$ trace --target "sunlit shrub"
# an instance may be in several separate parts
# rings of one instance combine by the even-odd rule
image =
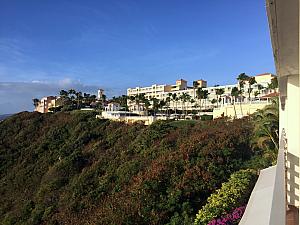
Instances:
[[[194,225],[206,225],[214,219],[224,216],[235,208],[245,204],[248,200],[251,192],[254,186],[257,177],[256,170],[241,170],[229,176],[230,178],[227,182],[223,183],[221,188],[214,193],[207,199],[207,203],[201,208],[196,216],[195,220]]]

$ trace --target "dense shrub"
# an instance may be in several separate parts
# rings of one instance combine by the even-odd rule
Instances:
[[[250,162],[254,154],[257,158],[260,153],[253,152],[251,146],[252,125],[247,119],[230,121],[224,119],[212,121],[159,121],[148,127],[138,124],[130,125],[122,123],[96,119],[93,113],[77,112],[60,112],[53,114],[28,113],[24,112],[9,118],[0,123],[0,224],[165,224],[192,224],[197,211],[206,203],[207,198],[229,178],[231,174],[248,165],[255,165]]]
[[[212,120],[213,118],[213,116],[211,115],[203,114],[205,115],[201,115],[201,120],[203,121]]]
[[[238,224],[238,223],[242,217],[246,208],[245,206],[242,206],[235,209],[230,213],[220,218],[216,219],[214,219],[207,224],[209,225],[233,225]]]
[[[250,170],[241,170],[231,175],[230,179],[227,182],[223,183],[221,188],[219,189],[208,198],[206,205],[203,206],[196,216],[194,224],[201,225],[206,225],[214,219],[224,216],[235,208],[245,204],[248,200],[257,178],[256,171],[248,169]]]

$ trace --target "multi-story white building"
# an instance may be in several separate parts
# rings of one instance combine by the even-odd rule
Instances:
[[[209,87],[207,87],[207,82],[203,80],[198,80],[193,82],[198,84],[196,88],[192,86],[188,86],[188,82],[182,79],[176,81],[175,85],[166,85],[168,84],[160,85],[155,84],[149,87],[145,87],[127,88],[127,97],[143,94],[147,99],[155,98],[159,100],[166,100],[169,96],[171,100],[168,107],[174,110],[175,108],[181,110],[205,109],[214,108],[217,106],[222,107],[228,105],[230,105],[234,102],[244,103],[265,101],[262,97],[272,92],[268,87],[275,75],[269,73],[265,73],[255,76],[256,83],[249,87],[249,83],[246,81],[243,87],[243,92],[242,97],[234,98],[231,94],[232,89],[235,87],[239,88],[239,84],[228,85]],[[197,88],[201,87],[204,91],[207,90],[208,94],[207,99],[198,100],[197,95]],[[139,104],[140,109],[137,108],[137,104],[133,101],[128,100],[128,104],[130,110],[134,111],[143,110],[144,108],[143,104]],[[183,101],[180,97],[184,93],[188,95],[192,101]],[[221,89],[225,92],[221,95],[217,95],[217,89]],[[177,99],[179,100],[175,101],[173,95],[176,94]],[[252,89],[250,93],[250,100],[249,97],[249,88]]]
[[[56,107],[57,105],[57,97],[53,96],[49,96],[45,97],[41,98],[42,99],[38,102],[37,106],[36,106],[34,111],[36,111],[42,113],[48,113],[50,108]]]

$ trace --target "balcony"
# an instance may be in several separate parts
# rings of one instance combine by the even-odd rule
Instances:
[[[242,225],[281,225],[285,224],[286,200],[286,183],[285,181],[286,171],[285,167],[286,161],[285,153],[286,149],[285,135],[283,132],[280,143],[281,148],[279,149],[277,161],[276,165],[265,169],[261,171],[259,177],[250,197],[245,213],[239,224]]]
[[[300,86],[299,63],[300,48],[299,43],[299,27],[300,15],[299,0],[267,0],[267,11],[270,28],[270,32],[277,74],[279,78],[280,105],[279,110],[280,116],[279,120],[281,141],[280,139],[280,149],[278,155],[277,165],[261,171],[259,178],[252,193],[244,215],[240,223],[244,225],[262,224],[267,225],[299,225],[300,180],[299,176],[300,172],[299,166],[300,148]]]

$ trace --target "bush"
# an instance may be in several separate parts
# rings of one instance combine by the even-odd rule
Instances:
[[[205,115],[201,115],[201,120],[203,121],[212,120],[213,118],[213,116],[211,115],[203,114]]]
[[[216,218],[224,216],[229,212],[230,212],[235,208],[245,204],[248,200],[255,183],[257,176],[256,171],[248,169],[249,170],[241,170],[231,175],[230,179],[226,182],[221,185],[223,186],[208,198],[207,203],[198,213],[195,220],[194,225],[207,225],[211,221]]]
[[[246,208],[247,207],[243,206],[238,208],[237,208],[232,211],[232,212],[221,218],[215,219],[211,221],[210,221],[208,225],[229,225],[238,224],[238,223],[242,217]]]
[[[229,121],[225,119],[210,121],[158,121],[149,126],[135,124],[131,125],[123,123],[96,119],[93,112],[72,111],[45,114],[35,113],[20,113],[0,122],[0,224],[58,224],[86,224],[87,220],[91,224],[168,224],[177,225],[193,223],[196,213],[206,202],[208,197],[228,179],[232,173],[241,169],[241,166],[256,165],[249,161],[254,155],[251,146],[252,125],[247,119]]]

